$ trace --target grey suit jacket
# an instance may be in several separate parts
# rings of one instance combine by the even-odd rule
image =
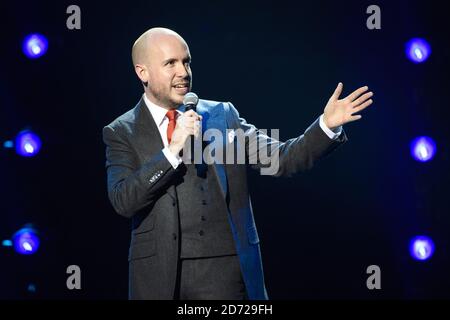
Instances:
[[[129,257],[129,299],[172,299],[176,280],[179,245],[179,220],[176,195],[176,187],[183,173],[183,163],[175,171],[162,152],[163,143],[157,127],[142,98],[137,106],[115,120],[103,129],[103,138],[106,145],[106,161],[108,196],[116,212],[121,215],[132,219],[132,227]],[[239,145],[230,138],[229,130],[242,131],[247,138],[256,136],[256,139],[245,139],[244,146],[246,160],[252,162],[251,167],[258,169],[269,166],[259,156],[261,150],[269,146],[272,152],[266,153],[270,158],[277,154],[279,168],[273,175],[278,176],[288,176],[312,168],[315,162],[347,140],[344,131],[337,140],[330,140],[320,127],[317,119],[301,136],[282,142],[271,138],[241,118],[232,104],[205,100],[200,100],[196,111],[203,116],[203,130],[214,128],[223,133],[225,151],[233,147],[236,152]],[[219,181],[222,194],[226,200],[229,220],[241,266],[241,270],[249,299],[267,299],[257,230],[255,225],[247,183],[246,165],[216,163],[213,167]]]

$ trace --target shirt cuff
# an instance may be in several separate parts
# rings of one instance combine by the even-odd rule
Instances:
[[[175,170],[182,161],[182,159],[178,156],[174,155],[169,149],[168,147],[165,147],[162,151],[165,156]]]
[[[323,115],[324,117],[323,113],[320,117],[319,122],[319,124],[321,128],[330,139],[335,140],[341,135],[342,131],[342,126],[340,126],[332,130],[327,127],[323,119]]]

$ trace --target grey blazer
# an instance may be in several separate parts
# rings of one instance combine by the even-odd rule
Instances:
[[[175,187],[182,172],[183,163],[175,171],[162,152],[163,143],[157,127],[142,98],[136,106],[103,128],[103,138],[106,145],[106,163],[108,196],[116,212],[121,215],[132,219],[131,241],[129,255],[129,299],[172,299],[176,280],[179,247],[178,212]],[[256,139],[245,139],[244,149],[247,162],[251,159],[253,169],[261,169],[268,166],[259,156],[261,150],[269,146],[269,158],[278,153],[278,170],[274,171],[274,176],[288,176],[312,168],[315,162],[348,140],[344,131],[337,140],[332,140],[321,130],[318,119],[300,136],[283,142],[273,139],[242,119],[231,103],[200,100],[197,106],[197,112],[203,116],[203,130],[214,128],[220,130],[223,134],[226,153],[232,148],[236,151],[239,145],[234,140],[239,138],[229,134],[231,128],[237,132],[241,129],[247,138],[256,137]],[[229,220],[241,266],[241,270],[249,299],[268,299],[265,287],[258,235],[254,220],[247,182],[246,165],[217,163],[212,166],[221,186],[221,192],[226,200]]]

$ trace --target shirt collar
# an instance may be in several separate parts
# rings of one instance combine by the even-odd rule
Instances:
[[[165,118],[168,110],[155,104],[149,100],[145,93],[144,92],[143,97],[144,101],[149,110],[153,117],[158,127],[161,126],[161,125]],[[177,112],[178,114],[182,114],[184,110],[185,107],[186,106],[182,105],[177,108]]]

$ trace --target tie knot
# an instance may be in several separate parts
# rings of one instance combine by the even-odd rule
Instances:
[[[175,120],[176,114],[176,110],[174,109],[169,110],[166,114],[167,118],[168,116],[169,121],[171,121]]]

